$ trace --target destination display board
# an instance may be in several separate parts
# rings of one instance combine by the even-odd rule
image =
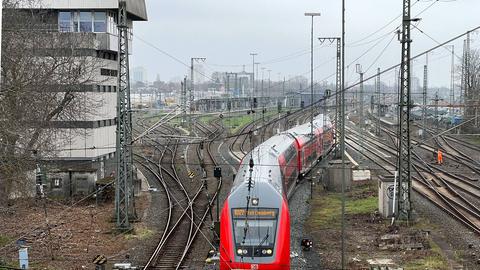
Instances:
[[[232,209],[232,215],[233,219],[244,219],[248,217],[248,218],[253,219],[276,219],[278,215],[278,209],[270,208],[249,208],[247,214],[247,209],[245,208],[236,208]]]

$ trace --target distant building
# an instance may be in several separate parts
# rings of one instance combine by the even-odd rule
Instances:
[[[47,0],[35,5],[33,10],[47,10],[44,20],[49,24],[53,24],[53,32],[57,32],[62,34],[81,35],[88,39],[87,45],[82,44],[82,53],[102,64],[98,71],[98,84],[92,85],[83,85],[81,91],[90,98],[95,99],[101,98],[102,102],[90,113],[84,115],[77,121],[54,121],[53,128],[61,129],[67,136],[66,140],[62,138],[58,143],[61,148],[53,159],[52,164],[57,165],[57,169],[49,175],[49,181],[47,185],[51,190],[52,195],[65,195],[88,194],[93,190],[98,180],[115,174],[115,165],[114,160],[116,140],[116,118],[118,69],[117,65],[118,51],[117,21],[118,13],[118,0]],[[127,0],[128,24],[132,29],[133,21],[143,21],[147,20],[145,0]],[[59,51],[66,48],[58,48]]]
[[[131,82],[134,83],[140,82],[143,83],[147,83],[148,80],[147,71],[144,67],[141,66],[133,68],[131,74],[132,74],[131,78],[132,78]]]
[[[213,72],[211,76],[213,82],[222,85],[224,85],[226,90],[228,94],[232,94],[232,96],[239,97],[246,96],[250,96],[251,92],[251,83],[253,79],[253,73],[249,73],[244,71],[235,73],[228,74],[228,83],[229,89],[226,89],[227,79],[227,72]]]
[[[289,107],[299,107],[303,106],[305,107],[309,106],[312,102],[311,101],[311,93],[309,92],[303,92],[294,91],[286,93],[286,106]],[[323,98],[323,94],[316,93],[313,94],[314,103],[319,101],[319,100]]]

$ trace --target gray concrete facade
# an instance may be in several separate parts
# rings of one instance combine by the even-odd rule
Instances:
[[[88,107],[89,112],[81,115],[73,121],[56,121],[50,126],[62,134],[61,139],[57,139],[60,150],[56,151],[56,155],[44,161],[47,171],[47,183],[43,183],[53,196],[65,197],[88,194],[95,190],[96,182],[115,174],[116,118],[118,66],[118,34],[117,30],[118,0],[40,0],[31,5],[24,5],[19,9],[37,11],[46,11],[48,18],[44,18],[45,24],[45,35],[50,35],[54,38],[66,35],[77,35],[82,37],[76,49],[82,52],[82,57],[87,57],[98,64],[98,74],[96,71],[94,82],[78,88],[76,95],[81,99],[102,101],[92,108]],[[147,21],[147,16],[145,0],[127,0],[128,25],[133,32],[133,21]],[[131,55],[131,39],[129,45]]]

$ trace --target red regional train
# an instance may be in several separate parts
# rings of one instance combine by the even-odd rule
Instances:
[[[324,122],[323,115],[319,115],[314,119],[313,126],[314,136],[310,136],[311,132],[311,127],[310,123],[298,126],[287,131],[277,134],[255,148],[243,158],[229,195],[224,203],[220,219],[220,269],[290,269],[290,218],[288,206],[287,194],[294,188],[296,181],[312,168],[321,158],[323,154],[331,149],[333,144],[333,128],[328,116]]]

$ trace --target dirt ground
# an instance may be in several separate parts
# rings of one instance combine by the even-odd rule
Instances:
[[[354,186],[352,191],[348,192],[346,197],[345,244],[345,264],[348,269],[370,269],[371,264],[381,266],[388,266],[392,269],[403,267],[407,269],[433,269],[437,270],[446,269],[452,269],[452,264],[432,238],[435,229],[427,220],[419,219],[415,224],[408,226],[401,224],[395,227],[389,226],[390,220],[381,219],[376,213],[378,207],[377,186],[376,181],[372,181]],[[314,246],[312,252],[316,252],[320,257],[322,269],[341,269],[341,194],[324,191],[321,187],[317,187],[313,198],[310,202],[312,206],[312,210],[306,225],[307,230],[313,236]],[[413,242],[421,244],[424,248],[412,250],[393,248],[382,248],[379,244],[387,242],[381,241],[382,237],[390,236],[396,232],[401,236],[410,239],[413,235],[419,239]]]
[[[137,228],[142,228],[141,222],[135,224],[136,231],[132,233],[118,233],[113,222],[114,206],[113,202],[108,202],[97,205],[94,200],[73,206],[68,203],[62,203],[52,200],[27,200],[12,202],[12,205],[6,208],[0,208],[0,269],[2,264],[18,268],[18,249],[16,245],[16,239],[25,238],[28,248],[30,269],[93,269],[92,260],[98,255],[105,255],[108,259],[109,264],[123,261],[129,252],[128,247],[135,246],[142,236]],[[141,216],[144,210],[149,206],[149,194],[145,193],[136,199],[137,213]]]

